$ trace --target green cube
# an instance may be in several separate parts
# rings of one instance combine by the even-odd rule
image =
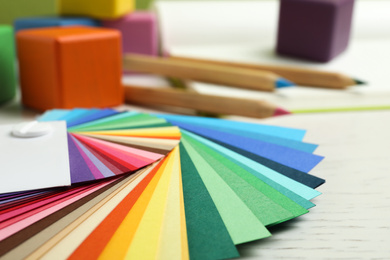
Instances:
[[[16,90],[15,55],[14,39],[13,30],[11,26],[5,25],[0,25],[0,104],[1,104],[12,99],[15,95]]]
[[[136,10],[146,10],[150,9],[154,1],[152,0],[136,0]]]
[[[15,19],[24,17],[45,16],[52,16],[58,14],[58,0],[0,0],[0,24],[5,24],[12,25]]]

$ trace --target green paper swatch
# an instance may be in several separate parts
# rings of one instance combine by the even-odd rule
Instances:
[[[208,147],[187,136],[183,136],[215,170],[236,193],[241,199],[245,203],[264,225],[273,225],[293,218],[308,212],[308,211],[266,184],[259,179],[255,178],[249,173],[220,154]]]
[[[374,106],[350,107],[346,107],[326,108],[320,108],[304,109],[300,109],[290,111],[294,114],[305,113],[306,113],[333,112],[346,112],[363,111],[367,111],[384,110],[388,110],[390,109],[390,105],[384,105],[380,106]]]
[[[131,112],[125,112],[113,116],[90,122],[73,127],[67,129],[72,132],[79,131],[90,131],[113,130],[122,129],[137,128],[142,127],[159,125],[163,124],[165,125],[168,123],[164,120],[151,115],[147,114]]]
[[[180,157],[182,168],[182,178],[184,202],[186,221],[188,245],[190,258],[191,260],[223,259],[239,257],[239,254],[208,192],[187,152],[182,144],[180,144]]]
[[[299,191],[295,184],[299,184],[285,176],[283,176],[283,180],[289,182],[281,184],[274,180],[269,177],[277,177],[281,176],[281,174],[258,163],[217,144],[199,136],[184,130],[181,130],[182,134],[186,134],[200,142],[216,150],[220,153],[252,174],[256,178],[258,178],[270,186],[289,198],[303,207],[308,209],[316,205],[299,195],[290,190],[290,184],[294,184],[295,190]],[[310,188],[299,183],[306,190],[301,192],[310,191],[317,192]],[[280,176],[272,176],[275,174]],[[268,176],[264,175],[267,174]]]
[[[223,180],[215,171],[196,151],[184,137],[182,143],[193,162],[195,162],[195,166],[214,203],[217,208],[232,239],[235,244],[239,244],[264,238],[271,235],[269,232],[261,222],[229,186]]]

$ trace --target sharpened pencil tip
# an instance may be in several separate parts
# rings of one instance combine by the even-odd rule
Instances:
[[[294,83],[283,78],[278,78],[280,79],[277,79],[276,83],[275,81],[276,88],[281,88],[294,86]]]
[[[291,112],[281,108],[276,108],[274,112],[274,116],[279,116],[283,115],[292,114]]]
[[[352,79],[355,81],[356,85],[366,85],[367,83],[367,82],[356,79]]]

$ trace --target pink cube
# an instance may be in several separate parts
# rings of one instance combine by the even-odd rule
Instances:
[[[133,53],[140,54],[158,56],[158,34],[157,23],[155,14],[151,12],[147,12],[137,11],[138,12],[133,12],[119,19],[115,20],[106,20],[102,21],[102,26],[119,30],[122,34],[123,48],[123,53]]]

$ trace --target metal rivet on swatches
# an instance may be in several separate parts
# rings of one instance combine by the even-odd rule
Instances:
[[[12,131],[12,135],[16,137],[29,138],[37,137],[45,135],[50,133],[52,130],[50,123],[45,122],[31,121],[33,122],[28,122],[20,123],[14,126]]]

